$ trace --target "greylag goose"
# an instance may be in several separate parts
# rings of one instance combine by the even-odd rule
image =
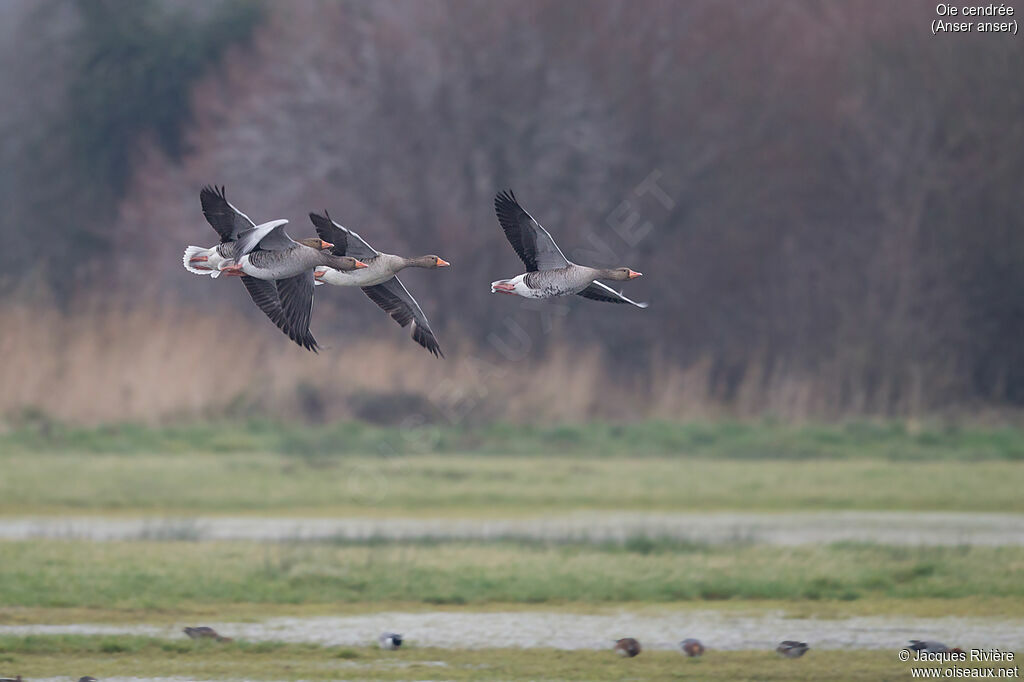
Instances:
[[[698,639],[688,638],[680,642],[680,647],[684,654],[689,657],[700,657],[705,651],[705,647]]]
[[[403,640],[402,635],[396,633],[386,632],[379,635],[379,644],[382,649],[395,650],[402,646]]]
[[[354,256],[366,263],[367,268],[347,272],[328,267],[316,267],[315,275],[316,281],[339,286],[359,286],[366,295],[403,327],[412,324],[412,339],[436,356],[444,356],[426,317],[420,306],[397,277],[398,272],[409,267],[433,269],[450,266],[448,262],[435,255],[427,255],[414,258],[409,258],[378,252],[356,233],[338,224],[324,211],[323,216],[310,212],[309,216],[320,238],[326,242],[333,243],[332,252],[339,256]]]
[[[97,678],[90,676],[84,676],[79,678],[78,682],[98,682]]]
[[[244,233],[238,237],[234,261],[229,265],[222,265],[221,270],[230,276],[249,276],[246,286],[255,302],[295,343],[315,352],[318,347],[309,330],[315,282],[313,272],[315,266],[328,265],[339,270],[366,268],[365,264],[352,257],[335,255],[292,240],[284,230],[285,221],[274,221]],[[271,297],[269,286],[255,284],[253,280],[273,283],[275,297]]]
[[[183,265],[190,272],[215,278],[221,274],[221,268],[235,260],[239,236],[257,227],[251,219],[227,201],[224,187],[205,186],[200,193],[201,206],[205,217],[220,237],[220,243],[212,247],[188,246],[183,254]],[[307,238],[299,241],[312,248],[325,249],[333,245],[316,238]]]
[[[255,230],[275,223],[269,223],[259,226],[227,200],[224,187],[205,186],[200,193],[201,205],[205,218],[222,239],[217,246],[207,248],[190,246],[186,249],[184,260],[185,268],[197,274],[208,274],[216,278],[221,272],[220,268],[233,262],[238,255],[240,235],[249,235]],[[317,342],[308,332],[303,336],[293,334],[289,327],[288,319],[283,311],[278,290],[274,283],[245,275],[240,277],[248,293],[254,302],[271,320],[283,332],[302,346],[314,350]],[[299,241],[310,248],[323,249],[334,246],[317,238],[307,238]]]
[[[196,627],[186,627],[182,630],[190,639],[213,639],[220,642],[232,642],[232,638],[223,636],[218,633],[212,628],[205,626],[200,626]]]
[[[624,638],[616,641],[614,649],[619,655],[627,657],[634,657],[640,654],[642,650],[640,643],[635,638]]]
[[[776,648],[776,652],[785,657],[790,658],[798,658],[805,654],[809,647],[807,643],[790,640],[786,640],[781,642]]]
[[[572,263],[563,254],[550,235],[518,202],[513,192],[499,192],[494,202],[498,220],[508,240],[529,271],[510,279],[500,280],[491,283],[491,292],[522,296],[528,298],[545,298],[575,294],[590,299],[613,303],[628,304],[645,309],[649,304],[634,301],[596,280],[601,279],[624,281],[637,278],[643,274],[626,267],[607,269],[593,268]]]

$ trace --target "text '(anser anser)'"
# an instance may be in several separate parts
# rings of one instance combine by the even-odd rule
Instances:
[[[509,294],[529,298],[546,298],[576,294],[589,299],[613,303],[628,304],[645,309],[649,304],[635,302],[598,281],[600,279],[623,281],[634,279],[643,275],[627,267],[604,269],[578,265],[568,260],[545,229],[520,206],[513,193],[509,191],[497,194],[494,202],[498,220],[508,240],[529,271],[510,279],[499,280],[491,283],[491,292]]]

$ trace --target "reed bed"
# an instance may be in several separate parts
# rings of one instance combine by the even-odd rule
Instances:
[[[357,337],[319,332],[325,350],[316,356],[293,345],[256,313],[218,303],[207,309],[169,302],[154,294],[141,294],[143,301],[105,300],[90,294],[65,306],[15,297],[0,305],[0,388],[0,417],[10,424],[27,415],[83,426],[122,421],[156,424],[245,415],[320,422],[356,418],[385,423],[462,425],[495,421],[546,424],[610,419],[623,422],[645,419],[684,421],[775,416],[791,422],[852,415],[835,401],[835,372],[823,371],[816,375],[762,372],[755,363],[746,371],[737,389],[724,396],[713,379],[713,364],[706,359],[683,367],[655,352],[647,363],[628,371],[611,368],[599,346],[581,349],[554,342],[546,352],[512,361],[463,341],[455,328],[445,335],[448,360],[435,361],[386,319]],[[965,410],[974,421],[1013,421],[1019,416],[976,407]],[[934,415],[921,408],[904,412],[909,428]],[[871,414],[866,407],[855,414]]]

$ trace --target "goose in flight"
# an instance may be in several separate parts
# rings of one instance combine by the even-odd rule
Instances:
[[[315,352],[318,347],[309,330],[315,282],[313,272],[315,267],[325,265],[344,271],[368,267],[351,256],[338,256],[326,250],[320,250],[291,239],[283,229],[288,220],[276,220],[239,235],[233,258],[229,265],[221,265],[221,271],[231,276],[246,276],[253,280],[272,283],[276,291],[277,303],[264,295],[251,295],[255,303],[297,344]],[[260,292],[270,293],[266,285],[256,285]],[[276,305],[280,305],[280,313],[277,319],[271,314],[277,311]],[[253,283],[246,282],[247,290]]]
[[[450,266],[448,262],[435,255],[427,255],[414,258],[409,258],[378,252],[357,234],[333,221],[325,210],[323,215],[312,213],[308,214],[320,239],[333,244],[332,251],[337,256],[353,256],[366,263],[366,268],[352,271],[342,271],[330,266],[316,268],[314,276],[318,283],[325,283],[339,286],[359,286],[366,295],[403,327],[412,324],[412,338],[435,356],[444,357],[439,345],[426,317],[419,305],[398,278],[396,273],[408,267],[433,269]]]
[[[233,263],[235,258],[241,256],[240,240],[242,236],[248,237],[269,226],[281,224],[288,221],[274,221],[257,226],[248,216],[235,207],[227,200],[224,187],[206,186],[200,192],[201,207],[207,221],[222,239],[218,245],[208,248],[193,246],[187,248],[183,259],[185,268],[196,274],[218,277],[226,266]],[[301,346],[315,351],[317,347],[316,341],[307,329],[303,335],[292,331],[288,317],[282,307],[281,298],[275,282],[262,280],[243,274],[242,282],[253,301],[271,320],[284,333]],[[317,238],[306,238],[299,242],[312,249],[324,249],[333,246]]]
[[[220,243],[212,247],[188,246],[183,254],[183,264],[186,270],[195,274],[219,277],[222,267],[231,263],[237,255],[239,236],[258,227],[248,216],[237,209],[226,199],[225,188],[207,185],[200,191],[200,199],[204,216],[220,237]],[[333,245],[316,238],[307,238],[299,241],[312,248],[325,249]]]
[[[634,279],[643,275],[626,267],[607,269],[592,268],[573,263],[566,258],[547,231],[520,206],[513,192],[499,192],[494,201],[498,220],[508,240],[529,271],[510,279],[500,280],[491,283],[491,292],[522,296],[528,298],[546,298],[576,294],[589,299],[646,308],[648,304],[634,301],[598,281],[600,279],[619,281]]]

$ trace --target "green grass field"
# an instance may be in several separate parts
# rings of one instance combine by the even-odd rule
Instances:
[[[356,424],[307,426],[258,423],[149,428],[128,425],[78,430],[30,415],[0,435],[0,514],[10,518],[28,515],[189,516],[194,515],[399,517],[453,519],[534,518],[578,512],[753,512],[891,510],[1024,513],[1024,433],[1013,428],[923,427],[871,422],[793,427],[771,423],[661,424],[395,430]],[[1024,547],[932,547],[839,543],[783,547],[737,542],[713,544],[637,536],[619,542],[514,540],[501,536],[479,541],[191,541],[186,530],[117,543],[64,539],[0,542],[0,624],[250,622],[278,616],[310,616],[402,611],[532,610],[580,614],[695,609],[841,619],[853,616],[1016,618],[1024,611]],[[533,679],[866,680],[907,679],[908,669],[892,651],[813,651],[798,661],[781,660],[770,651],[713,651],[700,661],[688,661],[675,652],[651,651],[627,661],[609,652],[498,648],[476,651],[411,648],[397,652],[268,642],[221,645],[130,636],[0,636],[0,673],[31,677],[143,675],[212,679]]]
[[[382,458],[348,456],[312,461],[271,454],[221,454],[57,455],[40,453],[0,456],[0,515],[101,513],[120,514],[234,514],[386,516],[421,515],[476,518],[530,516],[579,510],[681,511],[910,510],[1024,512],[1024,464],[1006,461],[905,463],[887,460],[740,461],[727,459],[647,457],[586,459],[575,456],[528,457],[457,455],[432,455]]]
[[[157,427],[117,423],[97,428],[77,428],[50,420],[40,412],[26,412],[0,433],[0,454],[73,453],[121,454],[244,453],[272,453],[304,458],[329,458],[341,455],[459,454],[548,456],[561,455],[630,457],[651,455],[740,459],[881,459],[914,462],[945,460],[971,461],[994,460],[1024,461],[1024,432],[1019,428],[925,424],[890,421],[864,421],[796,426],[770,421],[677,423],[653,421],[630,424],[595,423],[546,426],[493,424],[485,426],[426,426],[414,428],[381,427],[359,422],[342,422],[324,425],[277,423],[267,419],[234,422]]]
[[[613,545],[555,545],[492,542],[474,543],[335,545],[318,543],[274,544],[243,542],[104,542],[54,541],[4,542],[0,574],[0,603],[8,607],[65,608],[136,612],[148,610],[187,612],[216,605],[322,605],[400,603],[428,605],[567,604],[597,605],[621,602],[668,603],[734,600],[803,601],[1004,599],[1024,604],[1024,547],[895,547],[855,544],[785,548],[765,546],[711,546],[664,543]]]

